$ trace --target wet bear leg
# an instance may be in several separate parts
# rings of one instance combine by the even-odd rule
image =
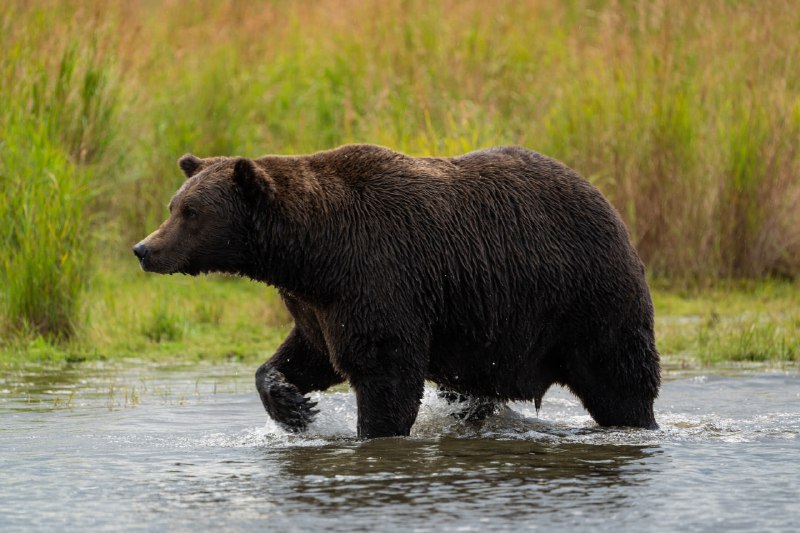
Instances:
[[[283,344],[279,347],[274,356],[256,371],[256,387],[264,407],[272,419],[285,429],[294,432],[304,431],[317,412],[314,408],[316,404],[305,397],[306,393],[316,390],[324,390],[337,383],[341,383],[343,379],[333,368],[326,354],[311,346],[298,329],[294,328]]]
[[[644,351],[624,350],[625,356],[616,354],[604,356],[590,355],[587,360],[589,365],[573,365],[566,380],[568,388],[577,396],[594,420],[601,426],[620,426],[653,429],[658,428],[653,411],[653,405],[658,393],[660,382],[660,375],[657,352],[645,349]]]
[[[427,364],[427,356],[421,354],[426,350],[426,343],[417,336],[417,342],[408,342],[414,336],[399,334],[374,341],[371,336],[353,336],[343,349],[342,367],[350,378],[350,383],[356,395],[358,411],[358,437],[364,439],[381,437],[408,436],[417,416],[424,389],[424,370]]]

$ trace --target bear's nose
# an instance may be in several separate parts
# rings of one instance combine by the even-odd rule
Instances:
[[[148,248],[142,241],[133,247],[133,252],[138,259],[141,260],[145,258],[149,252]]]

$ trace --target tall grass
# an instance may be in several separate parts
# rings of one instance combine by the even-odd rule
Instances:
[[[3,218],[5,240],[15,254],[35,240],[58,259],[94,234],[105,253],[120,254],[163,219],[167,200],[182,179],[174,160],[187,150],[202,155],[310,152],[348,142],[374,142],[413,154],[449,155],[498,144],[520,144],[560,159],[593,181],[619,209],[651,274],[679,283],[725,277],[799,276],[800,272],[800,45],[800,10],[792,0],[694,2],[689,0],[472,1],[362,0],[299,2],[235,2],[194,0],[150,3],[63,0],[44,3],[13,2],[2,17],[3,108]],[[20,205],[40,205],[46,196],[66,210],[53,226],[78,237],[33,235],[42,224]],[[10,258],[4,260],[5,279],[22,284],[22,266],[46,260]],[[36,128],[43,128],[39,145],[26,141]],[[119,75],[118,91],[109,90],[108,75]],[[4,291],[4,305],[11,310],[13,290]],[[35,185],[40,192],[12,193]],[[76,266],[87,260],[69,256]]]
[[[43,11],[32,13],[32,27],[15,42],[13,38],[13,10],[1,19],[5,37],[0,65],[0,98],[5,104],[0,120],[3,134],[0,152],[0,244],[3,250],[0,259],[2,330],[15,336],[41,335],[52,340],[68,339],[73,335],[80,319],[80,298],[90,273],[89,261],[93,247],[89,208],[94,197],[93,164],[104,156],[112,137],[113,100],[108,90],[107,73],[93,46],[71,39],[61,45],[55,62],[47,52],[48,15]]]
[[[142,55],[145,59],[125,74],[137,95],[129,120],[137,139],[124,174],[130,181],[116,198],[131,241],[151,229],[164,214],[164,203],[181,178],[174,168],[175,157],[188,149],[202,155],[307,152],[349,142],[374,142],[412,153],[449,155],[496,144],[521,144],[561,159],[596,183],[611,199],[626,220],[637,248],[654,274],[676,280],[695,280],[721,276],[797,275],[800,270],[800,73],[798,68],[800,12],[791,1],[744,2],[612,1],[554,3],[537,0],[492,3],[440,1],[330,1],[307,3],[181,3],[158,12],[132,7],[124,19],[142,22],[138,34],[124,36],[120,56]]]
[[[87,277],[88,250],[91,246],[84,210],[89,192],[85,178],[59,149],[33,124],[13,123],[6,126],[7,139],[23,149],[4,148],[0,159],[3,199],[0,209],[0,219],[3,223],[2,236],[3,253],[1,257],[5,327],[15,333],[40,333],[50,337],[68,337],[73,333],[81,289]]]

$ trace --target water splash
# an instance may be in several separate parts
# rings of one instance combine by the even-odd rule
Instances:
[[[661,428],[655,431],[624,428],[603,428],[598,426],[585,411],[577,399],[564,390],[552,390],[544,400],[541,411],[537,413],[532,402],[511,402],[496,414],[480,422],[463,421],[454,416],[460,406],[449,404],[438,396],[435,387],[426,386],[417,419],[409,438],[424,441],[444,438],[517,440],[544,443],[578,443],[582,444],[648,446],[669,442],[678,443],[718,441],[724,443],[750,442],[775,438],[796,440],[800,431],[800,417],[797,413],[781,412],[762,414],[748,418],[727,416],[721,413],[693,410],[674,410],[674,406],[655,410]],[[233,435],[215,434],[202,438],[201,445],[228,447],[267,447],[272,448],[321,446],[337,442],[356,443],[357,407],[353,392],[313,393],[311,398],[317,402],[320,413],[304,434],[288,433],[267,417],[263,426],[255,427]],[[708,386],[705,376],[685,381],[693,386]]]

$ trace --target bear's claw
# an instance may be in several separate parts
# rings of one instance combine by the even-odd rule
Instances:
[[[272,369],[263,374],[261,379],[257,385],[263,405],[269,414],[283,429],[295,433],[304,431],[319,411],[314,408],[318,403],[304,396],[294,384],[289,383],[279,371]]]
[[[305,431],[319,410],[313,408],[318,404],[303,396],[299,396],[293,400],[293,404],[284,404],[284,410],[282,415],[278,417],[274,417],[277,423],[285,430],[295,433]]]

